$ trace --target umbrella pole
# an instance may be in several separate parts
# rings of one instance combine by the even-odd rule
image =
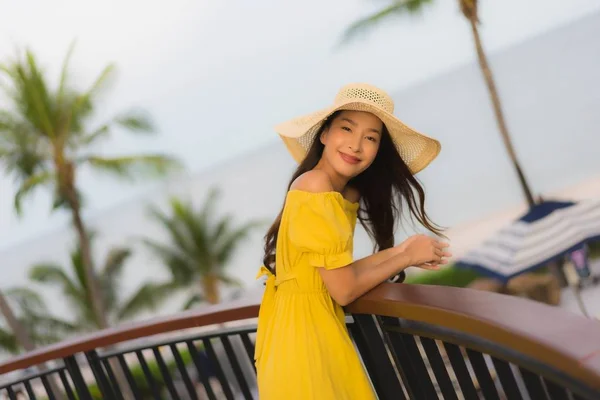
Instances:
[[[581,295],[581,291],[578,283],[578,279],[571,275],[567,273],[566,275],[568,284],[571,288],[574,294],[579,308],[585,317],[590,318],[590,316],[586,308]],[[569,262],[568,262],[563,258],[561,261],[561,269],[564,269],[564,267],[571,268],[572,271],[574,271],[574,266]]]
[[[571,286],[574,293],[579,307],[581,311],[584,315],[585,317],[590,318],[590,317],[586,309],[582,298],[581,295],[579,287],[577,283],[576,283],[569,285]]]

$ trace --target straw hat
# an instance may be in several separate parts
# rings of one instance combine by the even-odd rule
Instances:
[[[312,143],[317,132],[324,122],[330,115],[339,110],[348,110],[369,112],[380,118],[387,128],[402,158],[414,175],[423,169],[439,154],[441,147],[439,142],[409,127],[393,115],[394,109],[394,103],[390,96],[382,90],[369,84],[354,83],[342,87],[335,98],[333,105],[308,115],[302,116],[280,124],[275,127],[276,132],[280,135],[293,158],[299,163],[303,160]]]

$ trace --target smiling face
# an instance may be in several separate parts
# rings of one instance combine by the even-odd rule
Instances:
[[[378,151],[383,130],[383,124],[381,120],[371,113],[358,111],[343,111],[337,115],[328,128],[320,135],[320,140],[324,147],[322,158],[339,176],[350,179],[365,171],[374,161]]]

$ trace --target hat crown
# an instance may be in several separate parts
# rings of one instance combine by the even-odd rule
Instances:
[[[384,110],[389,113],[393,114],[394,108],[394,103],[390,96],[384,91],[374,86],[367,84],[350,84],[342,87],[339,91],[335,99],[335,104],[346,103],[355,101],[362,102],[368,102]]]

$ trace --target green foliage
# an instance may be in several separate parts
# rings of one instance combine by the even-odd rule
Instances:
[[[18,321],[28,333],[32,342],[38,345],[45,345],[53,343],[70,334],[77,331],[76,327],[72,324],[52,316],[45,303],[39,294],[33,290],[28,288],[13,288],[4,291],[5,296]],[[0,328],[0,351],[11,354],[18,354],[21,350],[20,344],[14,334],[7,329]]]
[[[71,46],[64,61],[58,85],[52,88],[34,54],[28,50],[11,61],[0,65],[0,79],[5,78],[0,86],[8,100],[8,104],[0,110],[0,164],[9,176],[13,177],[18,186],[14,200],[16,212],[21,213],[21,202],[39,188],[49,188],[54,195],[54,207],[74,207],[68,203],[66,193],[77,188],[75,180],[77,168],[86,165],[94,169],[129,179],[147,176],[161,176],[180,167],[179,163],[171,157],[162,154],[130,155],[111,157],[95,153],[96,146],[109,139],[115,128],[134,133],[150,133],[154,131],[153,124],[145,114],[138,110],[118,113],[115,117],[95,128],[89,127],[95,112],[99,97],[114,76],[114,65],[105,67],[91,86],[84,90],[77,89],[72,84],[69,71],[69,63],[74,47]]]
[[[461,287],[465,287],[482,275],[472,270],[462,268],[458,268],[451,265],[437,271],[427,271],[407,277],[406,283],[414,284],[437,285]],[[594,242],[588,243],[589,253],[589,259],[595,259],[600,258],[600,241],[596,241]],[[541,268],[532,272],[543,274],[549,272],[548,268]]]
[[[427,271],[407,277],[406,283],[412,284],[435,285],[461,287],[465,287],[481,275],[474,271],[468,269],[460,268],[450,265],[438,271]]]
[[[343,35],[342,42],[347,42],[355,38],[358,34],[367,32],[369,30],[374,28],[383,22],[389,20],[393,17],[398,17],[404,15],[420,15],[423,11],[425,7],[433,3],[434,0],[392,0],[387,1],[388,5],[369,15],[356,21],[347,28]]]
[[[0,351],[11,354],[18,354],[20,347],[17,342],[16,337],[10,331],[0,328]]]
[[[589,257],[591,259],[595,259],[600,258],[600,241],[593,241],[595,242],[588,243]]]
[[[155,310],[167,297],[168,291],[164,288],[167,284],[148,282],[142,284],[136,292],[127,298],[123,296],[120,284],[126,263],[132,252],[126,248],[112,248],[105,259],[103,267],[96,274],[109,321],[115,323],[132,317],[146,310]],[[70,254],[70,265],[66,268],[48,263],[39,264],[32,267],[29,272],[29,278],[36,282],[53,286],[60,288],[65,302],[69,305],[73,319],[70,323],[78,333],[98,329],[91,302],[91,296],[85,273],[80,246],[76,246]]]
[[[238,247],[247,237],[251,230],[262,224],[253,221],[240,225],[234,225],[233,218],[229,215],[216,219],[214,209],[218,194],[217,190],[212,190],[201,208],[197,210],[190,204],[176,198],[171,198],[169,213],[164,213],[154,208],[150,209],[150,216],[161,225],[168,236],[171,243],[165,244],[148,238],[142,239],[146,246],[161,259],[170,272],[174,290],[190,290],[190,295],[185,304],[185,309],[201,301],[211,301],[209,293],[199,292],[200,283],[204,283],[204,289],[218,291],[213,285],[222,284],[233,286],[241,286],[241,282],[234,277],[227,275],[226,269],[231,258]]]

